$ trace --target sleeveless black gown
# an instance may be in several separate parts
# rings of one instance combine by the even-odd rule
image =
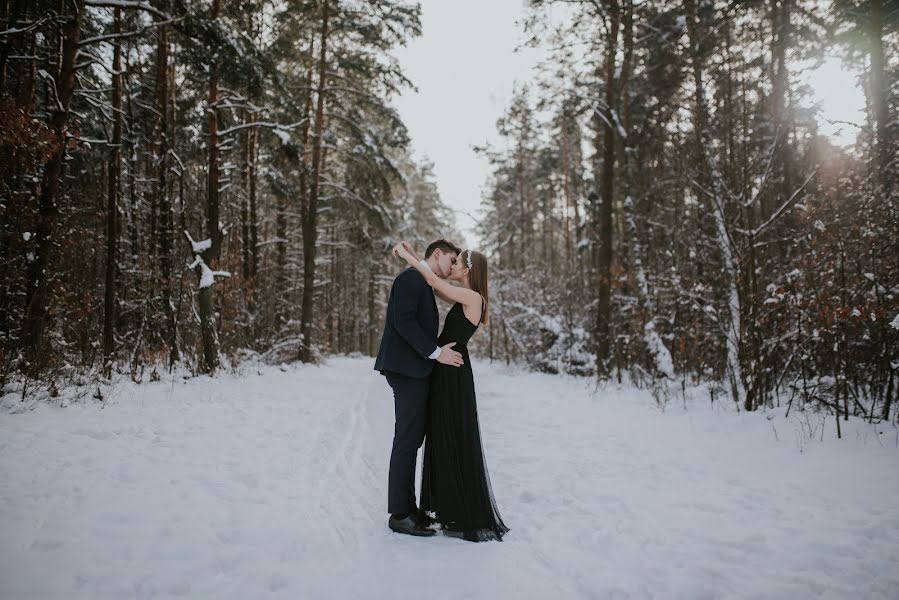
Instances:
[[[461,303],[456,303],[447,314],[438,342],[440,346],[456,341],[453,348],[462,354],[464,364],[459,368],[436,363],[430,379],[420,505],[420,516],[438,522],[446,534],[472,541],[500,540],[509,530],[502,521],[495,504],[481,442],[472,369],[466,345],[478,327],[465,317]]]

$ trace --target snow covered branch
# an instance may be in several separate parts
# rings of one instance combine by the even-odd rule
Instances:
[[[28,24],[27,26],[19,28],[15,27],[11,27],[0,32],[0,37],[9,37],[24,33],[40,28],[45,23],[53,20],[55,17],[48,16],[34,21]]]
[[[136,9],[152,13],[164,19],[171,19],[171,17],[148,3],[136,0],[85,0],[85,5],[90,7],[109,8]]]
[[[212,244],[212,239],[206,239],[199,242],[195,241],[191,236],[188,231],[185,230],[184,233],[190,242],[192,247],[192,252],[195,254],[200,254],[211,248]]]
[[[356,194],[350,190],[345,187],[327,180],[322,180],[321,183],[322,186],[327,186],[335,189],[343,193],[362,204],[367,208],[374,211],[374,207]]]
[[[749,208],[756,202],[765,188],[768,180],[773,169],[775,154],[774,150],[777,143],[778,136],[776,134],[771,146],[768,151],[769,157],[763,176],[758,188],[750,200],[742,203],[743,208]]]
[[[215,276],[227,277],[231,276],[230,272],[222,271],[214,271],[210,269],[200,255],[197,254],[194,261],[187,267],[191,269],[199,267],[201,272],[199,287],[201,289],[213,286]]]
[[[260,121],[236,125],[218,132],[220,138],[248,128],[261,127],[274,129],[276,134],[279,132],[287,132],[305,123],[309,119],[303,119],[299,121],[288,125],[279,123],[269,122],[262,122]]]
[[[168,20],[158,21],[144,26],[137,30],[126,32],[105,34],[82,40],[79,43],[79,47],[95,44],[100,42],[107,41],[130,38],[142,35],[148,30],[157,27],[174,23],[182,19],[166,19]]]
[[[187,231],[183,231],[191,244],[193,253],[195,254],[195,259],[188,267],[188,269],[200,268],[200,277],[199,288],[201,289],[213,286],[216,276],[225,277],[231,277],[230,272],[224,271],[214,271],[210,269],[201,256],[201,254],[211,248],[212,244],[212,239],[206,239],[198,242],[193,239]]]
[[[751,230],[741,229],[737,228],[736,231],[741,234],[755,238],[768,227],[779,219],[783,215],[787,208],[791,205],[806,186],[817,173],[817,167],[807,178],[775,212],[763,223],[757,227]]]

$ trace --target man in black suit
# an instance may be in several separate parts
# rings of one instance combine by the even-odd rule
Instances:
[[[445,364],[459,367],[462,363],[461,354],[452,349],[453,343],[438,348],[438,312],[432,288],[415,268],[407,268],[394,280],[389,297],[384,331],[374,369],[384,374],[393,391],[395,404],[395,430],[389,469],[388,494],[389,528],[396,532],[422,536],[434,535],[434,531],[417,522],[414,480],[417,452],[424,440],[429,378],[435,360]],[[427,248],[423,263],[441,278],[448,277],[461,249],[442,238],[434,242]]]

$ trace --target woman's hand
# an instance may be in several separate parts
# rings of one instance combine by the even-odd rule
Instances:
[[[412,256],[407,249],[405,242],[401,242],[393,247],[392,252],[393,256],[407,260]]]
[[[401,242],[401,243],[414,260],[418,262],[419,258],[412,247],[408,242],[405,241]]]

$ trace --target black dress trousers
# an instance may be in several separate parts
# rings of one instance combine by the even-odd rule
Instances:
[[[429,378],[414,378],[387,371],[383,371],[393,391],[395,407],[395,431],[389,467],[388,496],[388,512],[392,514],[414,513],[417,509],[415,500],[414,481],[417,452],[424,440],[429,383]]]

